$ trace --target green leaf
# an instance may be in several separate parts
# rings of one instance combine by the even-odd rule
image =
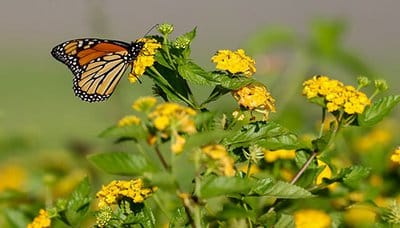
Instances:
[[[66,211],[62,214],[64,214],[67,221],[68,221],[69,225],[72,225],[72,227],[77,227],[84,218],[86,214],[89,209],[90,203],[92,199],[90,195],[91,191],[91,187],[88,178],[83,179],[80,183],[71,194],[68,199],[67,202],[66,207]]]
[[[226,177],[222,176],[218,177],[210,176],[203,180],[200,191],[201,193],[201,197],[205,198],[209,198],[219,196],[236,193],[243,193],[247,192],[252,188],[253,182],[249,179],[245,179],[238,177]]]
[[[387,96],[382,98],[375,102],[370,106],[367,106],[365,110],[362,114],[359,114],[357,119],[360,126],[372,126],[379,122],[390,113],[393,108],[400,102],[400,95],[395,95],[397,96]]]
[[[215,101],[220,97],[230,92],[230,90],[222,87],[223,86],[217,85],[213,90],[207,99],[203,102],[201,106],[203,106],[211,102]]]
[[[135,154],[122,152],[111,152],[107,153],[101,153],[90,155],[88,156],[88,160],[94,164],[98,168],[110,174],[123,175],[141,175],[145,172],[151,171],[155,169],[153,165],[149,163],[142,155]]]
[[[217,143],[221,141],[225,138],[229,136],[233,132],[222,130],[214,130],[212,131],[206,131],[192,135],[188,138],[186,144],[185,142],[184,150],[192,150],[193,148],[203,146],[212,143]]]
[[[295,224],[294,219],[292,215],[285,214],[281,214],[280,218],[279,219],[275,225],[274,227],[277,228],[296,227]]]
[[[28,223],[32,222],[26,217],[22,211],[12,208],[6,208],[8,207],[4,208],[1,211],[8,223],[4,224],[1,225],[9,225],[9,227],[26,227]]]
[[[272,187],[273,183],[272,179],[270,178],[263,178],[265,179],[261,179],[257,180],[253,187],[252,187],[250,191],[251,193],[255,193],[260,195],[261,193],[265,192]]]
[[[170,223],[169,226],[170,228],[181,227],[185,227],[185,223],[186,225],[188,222],[188,218],[186,213],[184,207],[181,207],[177,208],[169,222]]]
[[[224,72],[216,71],[211,73],[211,80],[215,82],[224,88],[232,90],[236,90],[251,83],[255,82],[255,80],[254,79],[243,76],[231,76]]]
[[[179,63],[178,67],[178,71],[181,76],[188,81],[199,85],[209,85],[216,84],[211,81],[211,79],[212,79],[209,73],[196,64],[190,61],[186,61],[183,63]]]
[[[227,220],[232,218],[236,219],[241,218],[249,218],[251,219],[255,217],[255,212],[251,210],[248,210],[242,207],[235,204],[230,203],[228,204],[224,204],[223,208],[215,217],[216,220]]]
[[[370,168],[365,167],[361,166],[353,166],[349,168],[347,169],[349,170],[345,170],[346,173],[343,178],[343,182],[347,185],[352,187],[355,188],[358,186],[359,186],[360,181],[364,179],[368,176],[370,172]]]
[[[242,146],[245,147],[256,144],[262,147],[267,148],[272,150],[281,149],[294,149],[298,147],[298,143],[297,136],[281,126],[277,123],[270,121],[257,121],[243,126],[240,131],[234,133],[223,141],[223,144],[228,145],[234,148]]]
[[[286,182],[280,181],[276,182],[276,183],[269,187],[254,189],[257,194],[259,195],[273,197],[277,198],[292,199],[309,198],[314,197],[311,193],[303,188],[300,187]],[[272,185],[269,182],[268,185]]]
[[[110,127],[104,131],[99,135],[101,137],[108,138],[108,137],[120,139],[127,139],[142,140],[146,140],[147,134],[146,130],[141,126],[143,125],[131,125],[129,126],[122,127],[114,126]]]

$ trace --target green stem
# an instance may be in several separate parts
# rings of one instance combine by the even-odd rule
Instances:
[[[320,128],[319,137],[322,137],[323,133],[324,127],[326,116],[326,109],[324,108],[322,108],[322,113],[321,124]]]
[[[250,171],[252,163],[251,164],[251,159],[249,159],[248,162],[246,174],[246,177],[249,177],[250,175]]]
[[[161,151],[159,149],[158,145],[156,145],[155,148],[156,153],[161,162],[163,166],[166,171],[171,171],[171,169],[167,162],[166,161],[161,153]]]

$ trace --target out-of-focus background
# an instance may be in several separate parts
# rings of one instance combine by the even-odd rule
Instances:
[[[72,94],[72,74],[66,67],[51,57],[50,52],[51,48],[64,41],[75,38],[92,37],[115,39],[129,42],[141,37],[155,24],[166,22],[174,24],[176,36],[188,31],[197,26],[198,30],[197,37],[192,45],[192,58],[209,70],[214,69],[209,58],[219,49],[230,49],[245,48],[248,53],[256,58],[258,72],[255,77],[266,84],[276,98],[278,110],[271,117],[279,120],[290,127],[296,127],[299,133],[307,132],[307,126],[319,116],[318,108],[313,109],[301,96],[301,82],[315,74],[325,74],[356,86],[356,76],[363,75],[375,78],[382,77],[387,80],[390,87],[388,94],[400,94],[399,74],[400,70],[399,58],[400,48],[400,2],[388,0],[339,1],[267,1],[263,0],[243,1],[232,0],[202,1],[157,0],[141,1],[122,0],[118,1],[94,0],[1,0],[0,5],[0,160],[0,166],[13,163],[40,167],[46,165],[53,169],[74,166],[79,168],[79,164],[70,164],[64,160],[73,150],[77,155],[102,150],[112,143],[97,138],[98,134],[130,111],[130,104],[139,96],[151,95],[151,81],[143,77],[142,84],[132,85],[123,77],[114,95],[107,101],[100,103],[85,103]],[[399,119],[400,111],[397,107],[390,117],[394,123]],[[26,175],[11,167],[8,171],[11,176]],[[236,103],[228,96],[226,106],[232,108]],[[391,136],[390,144],[398,143],[398,134]],[[0,181],[8,175],[0,174]],[[208,92],[211,88],[200,88]]]

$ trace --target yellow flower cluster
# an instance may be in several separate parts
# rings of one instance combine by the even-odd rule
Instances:
[[[294,214],[294,218],[296,226],[296,228],[327,228],[331,227],[332,220],[330,216],[324,212],[320,210],[308,209],[304,209],[302,210],[296,211]]]
[[[391,160],[392,161],[396,163],[400,164],[400,146],[398,147],[397,148],[391,156],[390,158]]]
[[[137,116],[133,115],[128,115],[130,116],[126,116],[119,120],[118,124],[116,125],[119,127],[123,127],[133,125],[138,125],[140,122],[141,121]]]
[[[174,153],[179,153],[183,151],[183,147],[185,143],[185,138],[178,134],[181,133],[192,134],[196,132],[196,128],[195,123],[193,118],[196,114],[195,110],[191,108],[187,107],[174,103],[164,103],[157,106],[148,116],[154,125],[156,129],[162,132],[162,136],[166,138],[172,136],[172,140],[171,149]]]
[[[259,84],[251,84],[241,88],[238,90],[232,92],[233,96],[238,103],[240,105],[250,110],[255,110],[263,113],[267,116],[269,112],[275,112],[275,103],[274,105],[275,100],[267,90],[266,86]]]
[[[106,186],[103,186],[102,188],[96,195],[99,201],[98,203],[98,207],[101,208],[115,204],[123,197],[131,198],[134,203],[141,203],[155,191],[155,188],[151,189],[149,188],[145,188],[142,179],[134,179],[136,180],[122,181],[117,181],[115,180]]]
[[[316,97],[322,97],[325,99],[328,112],[333,112],[338,110],[343,109],[345,113],[349,114],[362,113],[367,105],[371,103],[370,99],[363,93],[359,91],[352,86],[346,86],[341,82],[337,80],[332,80],[325,76],[318,75],[313,77],[312,79],[308,80],[303,83],[303,94],[309,99]]]
[[[27,225],[27,228],[46,228],[50,227],[51,223],[51,220],[47,211],[43,209],[42,208],[39,212],[39,215],[33,219],[32,223],[31,223]]]
[[[142,75],[145,71],[146,67],[152,66],[153,65],[155,60],[154,57],[155,53],[158,48],[161,48],[161,44],[158,43],[157,40],[150,38],[142,38],[135,41],[138,42],[143,42],[145,43],[142,49],[137,57],[133,62],[132,65],[132,69],[128,77],[128,78],[131,83],[135,83],[137,81],[138,77]]]
[[[244,50],[242,49],[238,49],[237,51],[225,50],[220,50],[211,58],[212,62],[216,63],[216,68],[222,70],[226,70],[232,74],[241,73],[248,77],[252,76],[256,71],[255,65],[255,61],[253,59],[246,55]]]
[[[217,166],[220,172],[225,176],[234,176],[235,174],[234,165],[234,161],[229,155],[225,147],[221,145],[217,144],[213,144],[215,145],[210,145],[202,147],[202,152],[204,153],[210,158],[216,161],[217,162]]]
[[[295,150],[285,150],[281,149],[283,150],[278,150],[272,151],[268,150],[264,150],[264,158],[266,161],[271,163],[274,162],[279,159],[294,159],[295,157]]]
[[[137,111],[140,112],[146,112],[152,108],[157,102],[157,99],[154,97],[149,96],[145,97],[141,97],[136,100],[132,105],[132,108]]]

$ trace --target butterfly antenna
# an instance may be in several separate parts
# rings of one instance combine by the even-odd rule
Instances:
[[[147,31],[143,37],[145,37],[154,29],[158,26],[160,25],[158,24],[153,25],[148,31]]]

